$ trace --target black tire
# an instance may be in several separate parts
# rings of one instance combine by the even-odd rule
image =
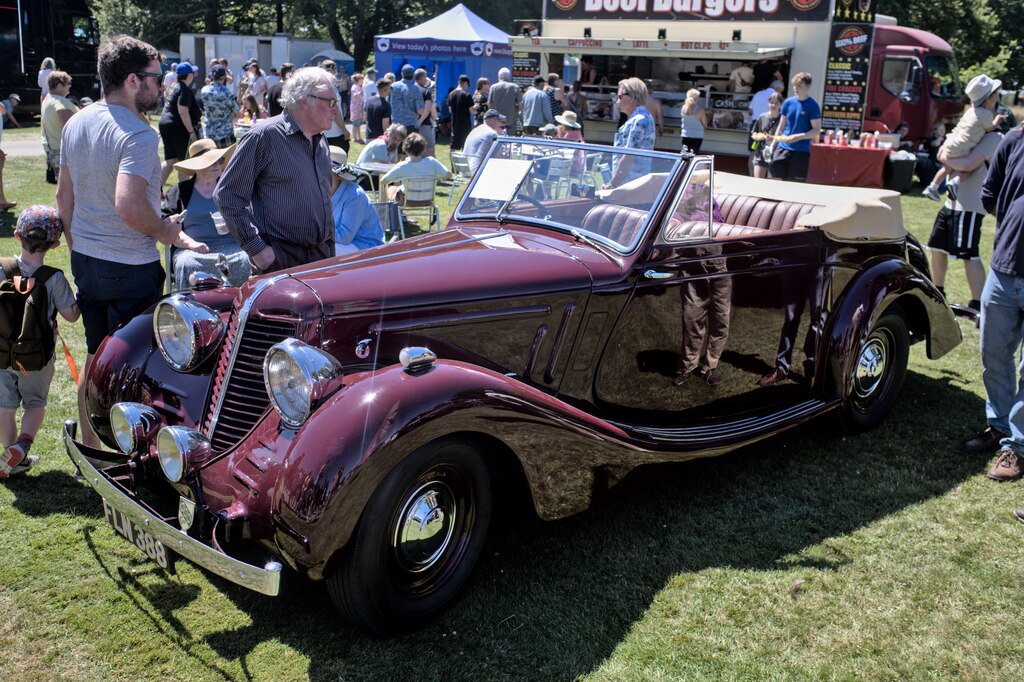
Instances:
[[[367,505],[337,572],[327,580],[328,590],[337,609],[352,622],[382,637],[415,629],[443,610],[456,598],[469,579],[482,550],[491,519],[492,503],[492,477],[479,451],[463,440],[447,440],[428,444],[405,459],[386,477]]]
[[[895,402],[905,379],[909,352],[909,328],[901,309],[897,306],[890,306],[876,321],[853,361],[850,379],[850,389],[844,406],[839,415],[841,426],[849,432],[857,432],[873,428],[880,424],[888,414]]]

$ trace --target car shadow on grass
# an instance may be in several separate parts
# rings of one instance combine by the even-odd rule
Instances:
[[[955,377],[931,378],[911,372],[893,414],[881,428],[856,436],[841,436],[828,417],[725,456],[649,470],[632,477],[613,501],[571,518],[547,524],[528,514],[502,520],[464,597],[428,627],[398,638],[381,639],[366,635],[341,621],[330,605],[325,588],[286,573],[280,598],[266,598],[214,577],[210,580],[251,618],[251,625],[209,634],[204,640],[221,656],[249,670],[248,656],[266,641],[277,640],[309,659],[307,674],[311,679],[571,679],[594,670],[607,659],[649,608],[660,591],[708,569],[783,571],[796,567],[833,571],[854,560],[827,546],[804,557],[802,552],[953,489],[966,479],[985,471],[989,456],[963,456],[956,447],[982,420],[984,403]]]
[[[94,491],[82,482],[75,479],[70,471],[47,470],[38,474],[33,473],[13,477],[7,482],[7,486],[14,494],[12,506],[26,516],[37,517],[45,517],[57,514],[66,514],[80,518],[101,518],[103,514],[100,500]]]

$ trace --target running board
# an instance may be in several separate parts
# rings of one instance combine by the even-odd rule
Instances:
[[[611,423],[625,430],[659,443],[691,446],[714,445],[722,445],[724,441],[742,441],[752,437],[762,437],[778,427],[788,427],[802,423],[838,405],[838,400],[827,401],[818,399],[810,399],[792,406],[784,410],[767,415],[747,418],[711,425],[662,427],[633,425],[615,422]]]

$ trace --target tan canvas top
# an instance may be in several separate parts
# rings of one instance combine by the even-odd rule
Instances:
[[[819,228],[833,239],[839,241],[895,240],[905,238],[906,232],[903,224],[900,194],[891,190],[821,185],[765,179],[714,171],[714,190],[716,194],[729,194],[753,196],[775,201],[817,205],[821,207],[799,218],[796,227]],[[652,173],[629,182],[617,188],[597,191],[598,198],[615,203],[632,204],[653,202],[667,180],[667,173]],[[706,179],[706,175],[698,172],[690,180],[698,182]]]
[[[906,232],[903,225],[900,194],[890,190],[808,184],[756,178],[715,171],[715,192],[753,196],[778,201],[820,205],[821,207],[797,219],[797,227],[812,227],[822,229],[830,238],[840,241],[890,240],[905,238]]]

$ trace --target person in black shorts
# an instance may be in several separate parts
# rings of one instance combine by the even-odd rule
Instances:
[[[988,161],[994,156],[1002,136],[995,131],[986,135],[967,156],[950,160],[940,151],[939,161],[950,165],[951,171],[947,185],[948,197],[934,220],[933,230],[927,245],[931,253],[932,280],[945,296],[944,286],[950,257],[964,262],[964,269],[970,292],[968,307],[978,312],[981,308],[980,301],[985,282],[985,269],[979,255],[979,247],[982,224],[986,211],[981,199],[983,185],[988,169]]]
[[[162,184],[166,184],[174,164],[187,158],[187,150],[190,143],[198,139],[201,111],[191,84],[198,68],[185,61],[176,68],[177,80],[166,93],[164,108],[158,126],[165,153],[165,161],[162,167]]]

